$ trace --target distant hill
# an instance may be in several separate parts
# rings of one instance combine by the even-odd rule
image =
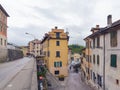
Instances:
[[[82,50],[84,47],[85,46],[74,44],[70,45],[68,45],[69,49],[70,47],[72,51],[72,53],[77,53],[81,54]]]

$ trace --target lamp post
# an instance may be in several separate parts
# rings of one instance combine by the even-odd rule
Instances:
[[[29,52],[34,55],[33,56],[35,56],[35,53],[34,52],[35,50],[34,50],[35,48],[34,42],[32,42],[33,43],[33,48],[31,52],[31,49],[29,49]],[[34,39],[33,41],[37,38],[35,38],[35,35],[28,33],[27,32],[24,34],[31,35]],[[29,47],[31,47],[30,45]],[[32,53],[31,53],[32,52]]]
[[[33,39],[35,40],[36,39],[35,36],[36,35],[31,34],[26,32],[25,34],[30,35],[35,38]]]

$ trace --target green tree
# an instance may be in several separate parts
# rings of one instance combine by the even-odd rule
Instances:
[[[84,46],[76,44],[73,44],[68,46],[72,51],[72,55],[73,53],[77,53],[81,54],[82,52],[82,48],[83,50]]]

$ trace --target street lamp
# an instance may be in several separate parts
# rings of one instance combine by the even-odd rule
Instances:
[[[34,41],[35,39],[35,35],[31,34],[26,32],[25,34],[30,35],[33,37],[34,37]]]
[[[31,49],[29,49],[30,51],[29,52],[34,55],[35,55],[34,51],[35,47],[34,42],[33,42],[32,43],[33,47],[32,51]],[[33,41],[36,39],[35,36],[36,35],[31,34],[26,32],[25,34],[30,35],[35,39]],[[28,46],[31,47],[31,45]]]

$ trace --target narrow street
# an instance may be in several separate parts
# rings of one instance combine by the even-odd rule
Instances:
[[[66,79],[65,77],[65,81],[60,81],[56,79],[54,79],[56,78],[50,75],[48,76],[47,74],[49,81],[50,79],[51,85],[52,83],[51,87],[48,88],[48,90],[94,90],[89,86],[87,85],[83,82],[82,81],[80,76],[80,72],[78,73],[75,72],[73,68],[72,67],[70,71],[69,69],[69,75]]]
[[[94,90],[92,88],[87,85],[83,82],[81,80],[80,76],[80,72],[78,73],[74,72],[74,70],[72,67],[71,70],[69,72],[68,81],[67,81],[65,90]]]
[[[26,88],[30,87],[30,85],[31,81],[30,81],[32,78],[33,66],[34,62],[33,58],[29,58],[25,57],[25,58],[14,61],[4,63],[0,64],[0,90],[16,90],[20,89],[18,90],[24,90],[21,88],[26,87]]]

